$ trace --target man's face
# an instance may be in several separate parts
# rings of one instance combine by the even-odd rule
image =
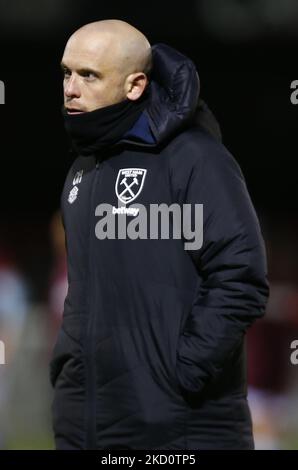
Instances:
[[[125,99],[126,95],[124,85],[126,77],[119,62],[117,65],[117,49],[109,37],[103,35],[102,39],[83,35],[71,37],[66,46],[61,64],[64,76],[63,84],[64,94],[64,104],[70,114],[93,111],[93,110],[114,104]]]

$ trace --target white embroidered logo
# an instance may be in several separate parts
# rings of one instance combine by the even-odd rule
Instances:
[[[70,192],[68,197],[68,201],[71,205],[76,199],[78,194],[79,188],[76,186],[74,186]]]
[[[143,187],[146,174],[147,170],[139,168],[125,168],[119,170],[115,186],[115,191],[118,198],[122,203],[126,204],[136,199],[139,195]]]
[[[84,170],[79,170],[75,175],[73,179],[73,183],[72,183],[74,187],[71,189],[68,198],[68,202],[71,204],[75,201],[78,195],[79,189],[76,185],[80,183],[82,181],[83,171]]]
[[[77,172],[74,177],[73,181],[73,185],[76,185],[80,183],[82,179],[83,174],[83,170],[81,170]]]

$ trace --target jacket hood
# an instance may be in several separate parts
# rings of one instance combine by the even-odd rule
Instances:
[[[155,146],[162,143],[178,132],[192,124],[203,127],[217,139],[221,141],[221,133],[219,125],[206,103],[200,97],[200,79],[194,63],[187,57],[175,49],[163,43],[159,43],[152,46],[152,53],[153,65],[149,86],[150,98],[149,103],[136,123],[120,140],[135,140],[141,145]]]
[[[151,99],[147,111],[149,117],[151,130],[157,142],[162,141],[189,122],[195,113],[200,91],[200,80],[194,64],[190,59],[174,49],[164,44],[160,43],[153,46],[152,51],[153,64],[151,84]]]

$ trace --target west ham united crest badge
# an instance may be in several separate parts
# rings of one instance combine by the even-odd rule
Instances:
[[[121,202],[125,204],[130,203],[138,197],[142,190],[147,170],[139,168],[125,168],[119,170],[115,186],[116,195]]]

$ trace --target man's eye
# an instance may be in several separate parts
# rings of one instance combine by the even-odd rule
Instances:
[[[83,77],[88,79],[92,79],[96,78],[96,77],[95,73],[87,71],[85,72],[83,72],[82,75]]]

